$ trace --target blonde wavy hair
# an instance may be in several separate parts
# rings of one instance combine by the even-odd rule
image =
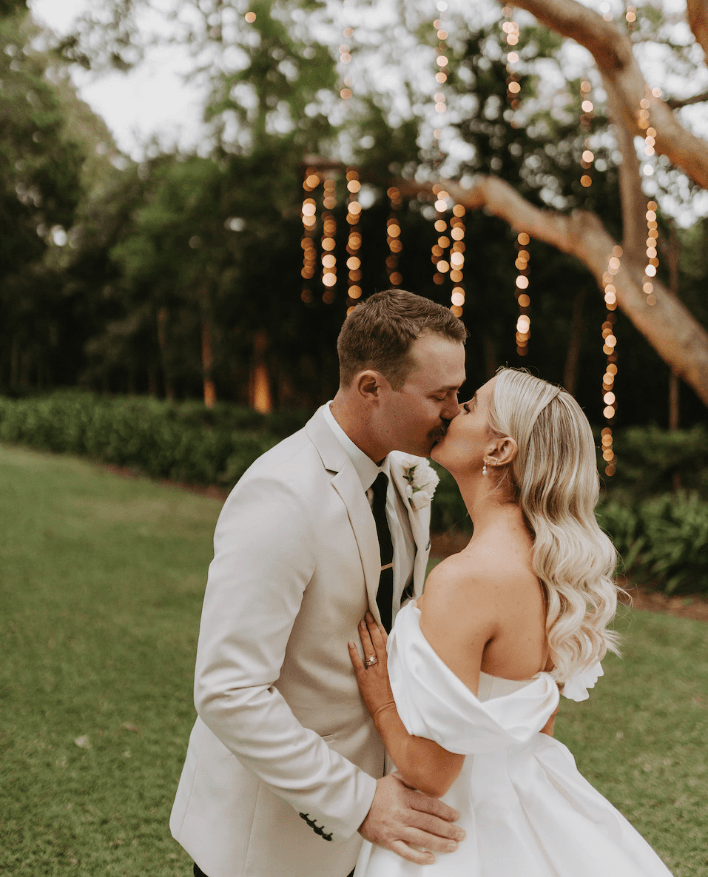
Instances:
[[[613,578],[617,558],[615,549],[607,535],[599,528],[594,512],[600,492],[594,441],[589,423],[581,408],[569,393],[521,370],[502,368],[497,372],[490,412],[490,426],[495,436],[511,436],[518,444],[518,453],[512,463],[503,469],[499,485],[521,508],[534,537],[533,568],[544,588],[546,600],[546,634],[554,669],[552,673],[559,683],[604,657],[608,650],[618,654],[617,635],[606,628],[616,611],[618,589]]]

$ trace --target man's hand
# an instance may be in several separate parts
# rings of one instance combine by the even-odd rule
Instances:
[[[375,796],[368,814],[358,831],[367,841],[391,850],[406,860],[419,864],[432,864],[435,860],[434,852],[453,852],[465,835],[465,831],[453,824],[460,814],[441,801],[406,786],[397,773],[378,780]]]

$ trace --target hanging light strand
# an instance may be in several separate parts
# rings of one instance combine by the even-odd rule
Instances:
[[[445,276],[450,270],[449,260],[445,258],[445,252],[452,244],[447,234],[448,228],[446,217],[448,207],[447,200],[449,196],[440,184],[435,184],[432,189],[436,198],[435,203],[436,218],[433,226],[438,234],[436,243],[431,248],[431,260],[436,269],[432,279],[436,285],[442,285],[445,280]]]
[[[435,111],[443,117],[447,112],[447,103],[442,87],[447,81],[449,74],[448,48],[446,42],[448,33],[441,18],[436,18],[433,23],[435,29],[438,42],[436,60],[436,64],[438,68],[435,78],[439,88],[435,95]],[[444,157],[440,144],[443,119],[439,119],[433,133],[437,148],[436,164],[440,163]],[[440,13],[447,11],[448,5],[446,0],[438,0],[436,7]]]
[[[399,215],[402,205],[401,192],[395,187],[389,187],[387,193],[391,206],[391,212],[387,220],[387,242],[389,250],[389,254],[386,259],[386,264],[389,286],[393,288],[399,287],[402,283],[403,279],[401,274],[398,270],[398,260],[403,248]]]
[[[647,224],[646,255],[646,264],[644,269],[643,290],[646,296],[646,303],[652,308],[656,303],[654,280],[659,266],[658,253],[658,241],[657,202],[652,199],[647,202],[646,216]],[[638,126],[644,132],[644,157],[642,165],[642,174],[646,189],[656,189],[655,175],[656,153],[655,146],[657,133],[655,128],[651,126],[651,119],[650,115],[651,101],[649,97],[645,97],[640,102],[640,108],[638,118]],[[660,98],[662,93],[660,88],[654,88],[650,94],[655,98]]]
[[[609,258],[607,271],[603,275],[604,296],[607,310],[606,318],[602,325],[603,351],[607,357],[606,366],[602,384],[603,416],[607,424],[601,431],[602,455],[606,463],[605,474],[611,478],[616,472],[616,457],[613,447],[613,425],[617,407],[617,401],[615,391],[615,381],[617,373],[617,341],[615,325],[617,317],[616,312],[617,304],[615,278],[619,271],[623,252],[621,246],[615,245]]]
[[[519,307],[519,315],[516,325],[516,345],[517,353],[521,356],[527,356],[531,332],[531,320],[529,314],[531,302],[529,292],[529,282],[528,275],[529,271],[530,253],[527,248],[530,243],[530,237],[526,232],[522,232],[517,235],[516,245],[517,255],[515,263],[517,274],[515,281],[515,294]]]
[[[335,251],[336,245],[336,222],[333,212],[336,206],[336,180],[326,178],[323,184],[322,237],[321,241],[322,253],[321,259],[322,265],[322,282],[325,288],[321,300],[328,305],[333,303],[335,299],[335,289],[337,281],[336,255]]]
[[[594,160],[594,154],[591,148],[590,139],[591,126],[594,113],[594,105],[592,99],[592,85],[589,80],[585,79],[581,81],[580,89],[581,93],[581,106],[582,112],[580,120],[581,129],[585,133],[584,144],[584,149],[581,158],[581,167],[583,170],[580,180],[581,185],[585,188],[590,188],[593,182],[592,175],[592,171]]]
[[[362,294],[360,283],[362,276],[360,250],[362,240],[358,224],[361,211],[361,206],[358,199],[358,194],[361,188],[358,171],[351,167],[346,172],[347,188],[349,195],[346,220],[349,225],[349,231],[346,250],[347,250],[348,286],[349,307],[353,307]]]
[[[351,63],[352,58],[350,41],[354,35],[354,31],[352,27],[345,27],[342,32],[344,41],[339,47],[340,61],[343,65],[347,65]],[[342,80],[342,86],[340,89],[340,97],[345,101],[351,99],[353,94],[352,89],[352,81],[350,77],[344,76]]]
[[[519,55],[517,49],[520,33],[518,24],[513,21],[514,8],[505,4],[502,10],[503,18],[502,29],[505,35],[508,48],[506,69],[507,73],[507,100],[512,110],[517,110],[521,104],[520,97],[521,85],[514,65],[519,61]]]
[[[453,216],[450,221],[450,237],[452,241],[450,252],[450,278],[454,285],[451,293],[452,311],[458,318],[462,316],[465,299],[465,290],[463,280],[465,258],[464,254],[466,247],[464,240],[465,234],[465,226],[464,217],[467,210],[460,204],[454,204],[453,209]]]
[[[301,213],[303,228],[303,232],[301,240],[301,246],[303,250],[303,265],[301,272],[303,283],[301,298],[305,304],[312,305],[314,298],[310,283],[316,274],[317,256],[317,250],[314,240],[315,234],[317,206],[315,198],[311,195],[319,186],[320,178],[313,168],[307,168],[305,172],[305,178],[303,182],[303,203]]]

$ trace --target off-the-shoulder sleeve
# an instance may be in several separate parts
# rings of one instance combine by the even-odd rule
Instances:
[[[506,695],[482,702],[470,690],[447,666],[434,651],[421,632],[419,622],[420,612],[414,604],[409,604],[400,611],[388,642],[390,680],[398,711],[408,733],[433,740],[450,752],[461,754],[488,753],[525,745],[546,723],[558,704],[559,694],[557,685],[548,673],[539,673],[524,687]]]
[[[599,661],[577,672],[563,684],[562,693],[565,698],[578,702],[588,699],[589,695],[588,689],[594,687],[599,677],[603,676],[604,672]]]

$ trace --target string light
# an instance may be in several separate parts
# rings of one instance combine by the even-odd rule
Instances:
[[[359,193],[361,189],[361,184],[358,171],[353,167],[348,167],[346,173],[346,184],[348,195],[346,220],[349,226],[346,248],[347,256],[346,266],[348,271],[347,280],[347,316],[353,311],[362,295],[361,280],[362,275],[361,264],[361,251],[362,238],[359,227],[359,221],[361,213],[361,205],[359,201]],[[350,64],[352,60],[351,41],[354,35],[354,29],[348,25],[342,30],[342,35],[345,41],[339,46],[340,62],[344,65]],[[344,101],[348,101],[353,96],[352,85],[352,80],[344,75],[340,96]]]
[[[603,0],[599,7],[603,17],[604,21],[612,21],[613,17],[610,4],[607,0]]]
[[[513,67],[519,60],[519,55],[516,49],[519,42],[519,26],[512,18],[514,11],[512,7],[505,5],[502,10],[503,15],[506,20],[502,23],[502,29],[505,34],[507,44],[509,48],[506,67],[507,73],[507,100],[513,110],[519,109],[521,103],[519,97],[521,89],[519,78]],[[512,119],[512,127],[517,127]]]
[[[522,232],[517,235],[516,246],[517,254],[515,265],[517,272],[515,283],[515,294],[519,307],[519,315],[516,325],[516,344],[517,353],[522,356],[527,355],[530,336],[531,319],[529,315],[530,305],[528,270],[530,254],[527,248],[530,243],[530,238],[527,233]]]
[[[464,208],[460,205],[453,205],[453,214],[449,226],[446,218],[450,196],[438,183],[433,188],[436,216],[434,227],[438,236],[431,250],[431,260],[435,267],[433,280],[436,285],[442,285],[445,281],[445,276],[449,274],[453,284],[450,309],[458,318],[462,318],[465,292],[462,282],[464,261]],[[438,46],[436,82],[441,86],[446,83],[449,75],[448,57],[449,51],[447,44],[448,32],[441,17],[433,21],[438,41]],[[444,115],[447,111],[447,102],[441,87],[435,94],[435,111]],[[444,156],[439,143],[442,128],[438,127],[434,132],[434,137],[438,143],[438,158],[436,164],[440,164]],[[445,0],[438,0],[436,7],[441,14],[449,8]]]
[[[431,260],[436,269],[432,279],[436,285],[442,285],[445,279],[445,275],[450,269],[449,261],[444,258],[446,249],[450,248],[451,242],[447,234],[448,226],[445,216],[448,208],[447,201],[449,195],[439,184],[435,184],[432,191],[436,197],[435,203],[436,219],[434,225],[438,238],[431,251]]]
[[[257,17],[255,12],[251,11],[249,11],[244,16],[247,23],[251,24],[255,22]]]
[[[450,235],[452,242],[450,253],[450,277],[454,285],[451,294],[451,310],[459,319],[462,315],[465,298],[465,291],[463,283],[463,269],[465,260],[464,253],[466,248],[464,243],[465,229],[464,217],[466,212],[464,207],[456,203],[453,207],[453,216],[450,221]]]
[[[347,41],[339,45],[340,58],[340,62],[345,65],[351,63],[352,57],[350,44]],[[340,97],[344,100],[349,100],[352,96],[352,82],[350,78],[345,76],[343,79],[343,84],[340,90]],[[348,41],[353,37],[354,31],[352,27],[344,27],[342,34],[344,39]]]
[[[387,243],[390,251],[386,260],[386,264],[389,286],[393,288],[398,287],[402,284],[402,276],[398,269],[399,256],[403,248],[401,237],[401,227],[398,214],[402,206],[401,192],[395,187],[389,187],[387,193],[391,206],[391,213],[387,220]]]
[[[581,97],[581,106],[582,112],[580,120],[581,129],[585,132],[584,145],[584,149],[581,158],[581,166],[584,172],[581,176],[580,181],[581,185],[585,188],[589,188],[592,184],[592,177],[591,173],[594,160],[594,154],[592,150],[589,137],[594,110],[594,106],[591,97],[592,85],[589,80],[582,80],[580,85]]]
[[[656,303],[656,298],[654,292],[654,280],[656,276],[659,264],[658,255],[658,237],[657,204],[655,200],[648,200],[646,214],[647,226],[646,253],[646,264],[644,269],[643,290],[646,296],[645,300],[648,306],[653,307]],[[651,104],[649,97],[645,97],[640,102],[640,108],[638,118],[638,126],[644,133],[644,158],[642,166],[642,176],[646,188],[655,187],[654,183],[656,130],[651,124],[650,110]],[[661,89],[655,87],[650,94],[657,99],[661,97]]]
[[[332,212],[336,206],[336,182],[328,177],[323,184],[324,191],[322,217],[322,237],[321,241],[322,253],[321,259],[322,263],[322,282],[325,288],[321,300],[326,304],[332,304],[335,299],[335,288],[337,280],[335,246],[336,248],[336,221]]]
[[[347,187],[349,194],[346,220],[350,227],[347,241],[348,295],[350,300],[349,305],[353,307],[362,294],[360,283],[362,277],[360,251],[362,237],[358,226],[361,208],[358,198],[358,194],[361,188],[358,171],[354,168],[349,168],[346,173]]]
[[[319,187],[320,178],[313,168],[306,168],[303,186],[304,194],[301,214],[303,226],[303,233],[301,241],[301,246],[303,250],[303,266],[301,272],[304,281],[301,296],[302,301],[307,305],[311,305],[313,301],[313,295],[309,282],[314,276],[316,272],[317,252],[314,241],[314,232],[317,221],[316,217],[317,207],[315,199],[309,195]]]
[[[433,23],[438,41],[436,60],[437,71],[435,77],[438,86],[444,85],[447,81],[449,74],[449,64],[447,40],[448,34],[442,18],[436,18]],[[441,87],[435,94],[435,111],[442,116],[447,113],[447,102]],[[443,119],[439,119],[433,133],[438,149],[438,164],[444,157],[439,144],[441,136]],[[439,13],[445,12],[448,7],[446,0],[438,0],[436,7]]]
[[[625,18],[627,23],[628,30],[631,31],[635,29],[637,25],[637,8],[631,5],[628,6],[625,14]]]
[[[616,414],[617,404],[614,386],[617,373],[617,361],[616,312],[617,304],[615,278],[620,269],[623,252],[621,246],[615,245],[609,258],[607,271],[603,275],[604,298],[607,310],[606,318],[602,325],[603,351],[607,357],[606,366],[602,384],[603,416],[607,423],[601,432],[602,456],[606,463],[605,474],[609,477],[614,476],[616,469],[616,458],[613,447],[613,435],[612,426]]]

